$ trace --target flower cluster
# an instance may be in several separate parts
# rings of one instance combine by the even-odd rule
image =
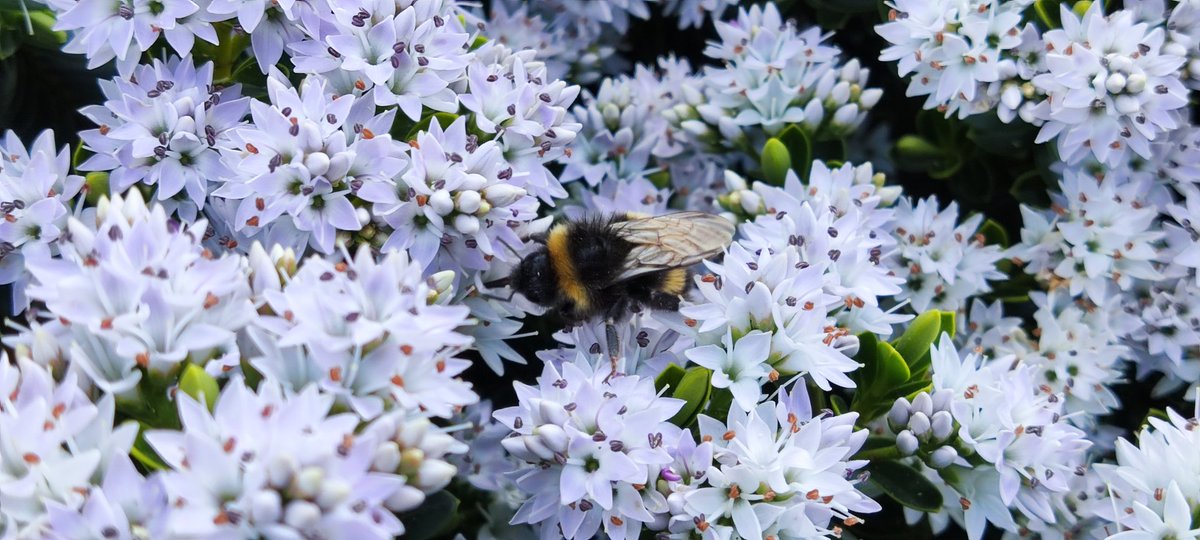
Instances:
[[[996,264],[1003,256],[1001,247],[987,244],[979,229],[984,219],[981,214],[977,214],[958,224],[958,206],[954,203],[939,211],[936,198],[918,200],[915,204],[907,198],[902,198],[897,205],[893,223],[897,242],[893,266],[897,269],[896,274],[905,278],[906,284],[898,298],[910,301],[914,310],[920,313],[932,308],[953,311],[965,308],[967,299],[991,291],[988,281],[1003,278],[1004,274],[997,270]]]
[[[839,536],[842,529],[838,522],[851,527],[862,520],[853,514],[878,512],[880,505],[857,489],[866,474],[856,472],[867,462],[851,458],[866,440],[866,430],[855,430],[855,413],[834,416],[824,412],[814,417],[802,384],[791,395],[782,389],[777,402],[768,401],[749,412],[732,411],[726,423],[703,415],[699,419],[702,445],[684,456],[687,469],[673,469],[671,477],[663,476],[676,488],[670,499],[682,500],[682,516],[671,516],[671,532],[693,531],[722,538],[803,538]],[[712,464],[697,461],[697,454],[712,454]],[[692,472],[691,485],[681,480],[686,472]]]
[[[233,128],[239,126],[248,109],[250,99],[241,97],[238,85],[217,89],[213,84],[213,63],[195,65],[190,56],[136,66],[128,78],[117,78],[101,85],[106,97],[105,104],[85,107],[81,112],[97,124],[97,128],[80,132],[85,146],[93,155],[78,167],[85,171],[107,171],[111,193],[119,194],[136,185],[154,186],[154,198],[185,221],[195,221],[214,185],[231,173],[219,154],[219,144],[224,142]]]
[[[124,198],[102,199],[90,216],[69,219],[64,236],[58,242],[61,257],[40,256],[30,258],[26,264],[34,278],[27,291],[31,299],[45,307],[36,312],[51,319],[52,331],[64,340],[62,348],[69,350],[71,363],[86,373],[87,381],[104,391],[120,395],[133,391],[143,377],[173,373],[184,363],[196,363],[215,374],[238,364],[241,356],[237,336],[256,317],[244,260],[236,255],[217,255],[201,246],[204,221],[186,225],[168,217],[163,206],[147,207],[137,190],[130,190]]]
[[[4,221],[0,225],[0,283],[13,285],[13,312],[22,311],[28,304],[25,294],[25,288],[31,277],[25,267],[26,253],[32,256],[56,254],[58,241],[66,226],[67,217],[73,213],[73,199],[82,191],[83,177],[71,174],[67,148],[56,148],[53,133],[45,131],[27,148],[11,130],[0,143],[0,210],[4,215]]]
[[[313,383],[366,418],[373,418],[390,409],[422,410],[433,416],[450,417],[454,409],[474,402],[479,398],[459,376],[471,363],[455,356],[472,342],[455,330],[467,323],[468,310],[463,306],[446,306],[430,303],[437,293],[422,276],[420,267],[401,253],[391,253],[377,261],[366,247],[336,263],[321,257],[309,258],[282,286],[270,259],[256,264],[275,286],[263,292],[266,314],[248,334],[261,352],[250,364],[272,379],[297,391]]]
[[[653,488],[660,469],[673,460],[663,442],[672,442],[679,429],[666,422],[681,408],[681,401],[657,396],[652,381],[632,375],[613,375],[607,365],[593,366],[582,352],[574,360],[559,367],[547,362],[536,387],[515,383],[520,405],[496,411],[495,417],[513,432],[500,442],[509,453],[532,466],[522,468],[516,480],[517,488],[530,495],[513,518],[514,523],[530,523],[553,535],[554,530],[566,538],[592,538],[601,528],[609,538],[637,538],[644,525],[657,521],[653,514],[665,511],[665,498]]]
[[[950,1],[897,0],[889,3],[888,22],[876,27],[876,32],[890,44],[881,53],[880,60],[896,61],[900,76],[911,76],[907,96],[926,96],[924,108],[962,117],[991,109],[1000,101],[1011,110],[1015,109],[1013,101],[1020,102],[1022,80],[1027,81],[1031,78],[1028,68],[1029,58],[1022,53],[1039,39],[1032,25],[1021,27],[1022,13],[1033,2],[1029,0],[992,1],[986,0]]]
[[[837,137],[847,134],[860,124],[882,95],[882,90],[865,88],[869,73],[856,59],[839,64],[840,49],[824,42],[829,36],[816,27],[800,30],[790,21],[785,22],[774,3],[740,9],[736,21],[716,23],[722,41],[710,43],[704,54],[723,63],[723,67],[708,67],[704,70],[703,85],[704,99],[692,107],[675,112],[674,117],[680,128],[695,139],[697,144],[716,153],[760,147],[766,136],[777,134],[789,124],[799,125],[814,135]]]

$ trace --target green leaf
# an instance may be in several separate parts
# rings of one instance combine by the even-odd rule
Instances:
[[[931,345],[936,341],[939,335],[941,316],[939,311],[933,310],[921,314],[911,322],[907,330],[892,343],[894,347],[905,360],[910,365],[921,359],[929,350]]]
[[[708,404],[705,410],[705,414],[713,418],[723,421],[727,419],[729,411],[733,401],[732,393],[726,388],[712,389]]]
[[[681,428],[690,425],[700,411],[708,402],[712,387],[710,383],[712,372],[705,368],[696,366],[689,369],[679,382],[678,386],[672,394],[673,398],[680,399],[685,402],[681,408],[670,421]]]
[[[911,400],[918,393],[929,390],[932,384],[930,380],[926,379],[922,379],[918,380],[911,380],[895,389],[894,392],[895,397],[905,397]]]
[[[671,177],[670,173],[666,168],[649,175],[648,178],[658,189],[665,189],[671,187]]]
[[[678,387],[680,380],[685,376],[686,372],[683,368],[675,364],[668,364],[664,370],[656,377],[654,383],[657,391],[660,392],[665,388],[669,387],[672,391]]]
[[[437,112],[432,114],[428,114],[423,117],[421,121],[411,128],[404,138],[405,141],[414,140],[419,132],[424,131],[428,131],[432,121],[436,119],[439,125],[444,128],[447,127],[460,117],[455,113]]]
[[[130,455],[136,462],[140,464],[146,469],[150,471],[161,470],[166,470],[170,468],[157,454],[144,438],[144,433],[150,427],[142,423],[139,423],[139,430],[133,445],[130,449]]]
[[[1009,246],[1009,237],[1007,232],[1002,225],[991,219],[987,219],[979,229],[979,234],[983,235],[986,244],[999,246],[1005,248]]]
[[[813,152],[812,143],[808,135],[797,125],[793,124],[781,131],[776,137],[787,148],[791,162],[791,166],[802,181],[807,181],[813,158]]]
[[[1061,22],[1059,12],[1059,6],[1062,0],[1035,0],[1034,8],[1040,21],[1049,29],[1061,28]]]
[[[854,356],[854,360],[862,364],[863,367],[851,373],[856,377],[856,382],[861,386],[868,384],[876,379],[878,367],[877,352],[878,337],[872,332],[865,332],[858,335],[859,345],[858,353]]]
[[[771,138],[765,144],[761,154],[761,165],[765,182],[775,186],[783,186],[788,171],[792,166],[789,151],[781,141],[775,138]]]
[[[109,173],[98,171],[87,173],[85,180],[86,192],[85,199],[86,203],[92,206],[96,205],[100,197],[109,195]]]
[[[865,469],[871,474],[868,482],[875,484],[885,493],[902,505],[914,509],[926,512],[937,512],[942,508],[943,502],[942,494],[930,480],[913,468],[896,461],[878,460],[870,463]]]
[[[956,313],[953,311],[948,311],[944,310],[940,312],[940,331],[949,335],[950,338],[954,338],[956,334]]]
[[[879,342],[877,347],[878,363],[877,379],[870,381],[871,392],[876,395],[884,394],[888,389],[894,388],[909,380],[911,374],[910,369],[903,356],[890,344],[886,342]],[[881,389],[885,391],[877,393],[876,389]]]
[[[417,508],[401,515],[400,519],[405,525],[405,532],[403,536],[404,540],[427,540],[435,537],[447,531],[458,511],[459,499],[445,489],[428,495],[423,503]]]
[[[198,401],[203,401],[209,410],[213,410],[219,392],[219,388],[216,380],[198,365],[189,363],[184,369],[179,381],[179,389]]]
[[[850,411],[850,407],[841,396],[830,394],[829,399],[831,408],[835,414],[840,415]]]

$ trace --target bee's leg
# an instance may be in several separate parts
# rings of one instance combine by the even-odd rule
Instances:
[[[611,368],[610,377],[617,373],[620,356],[621,346],[613,318],[608,318],[605,323],[605,329],[607,346]]]

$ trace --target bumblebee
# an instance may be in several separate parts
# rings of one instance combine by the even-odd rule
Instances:
[[[657,310],[677,310],[688,283],[688,267],[720,253],[732,242],[734,225],[720,216],[699,212],[681,212],[654,217],[627,214],[558,223],[539,242],[544,244],[523,259],[507,280],[514,290],[533,302],[556,310],[570,324],[578,324],[597,316],[603,316],[609,324],[636,309],[644,307]]]

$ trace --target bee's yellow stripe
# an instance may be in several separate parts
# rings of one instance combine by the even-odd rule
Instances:
[[[687,271],[683,268],[675,268],[665,272],[662,283],[661,288],[664,292],[674,295],[682,295],[686,288]]]
[[[568,227],[562,223],[554,227],[550,232],[547,239],[547,249],[562,293],[572,300],[580,310],[587,310],[591,301],[586,288],[580,280],[570,254],[568,244]]]

